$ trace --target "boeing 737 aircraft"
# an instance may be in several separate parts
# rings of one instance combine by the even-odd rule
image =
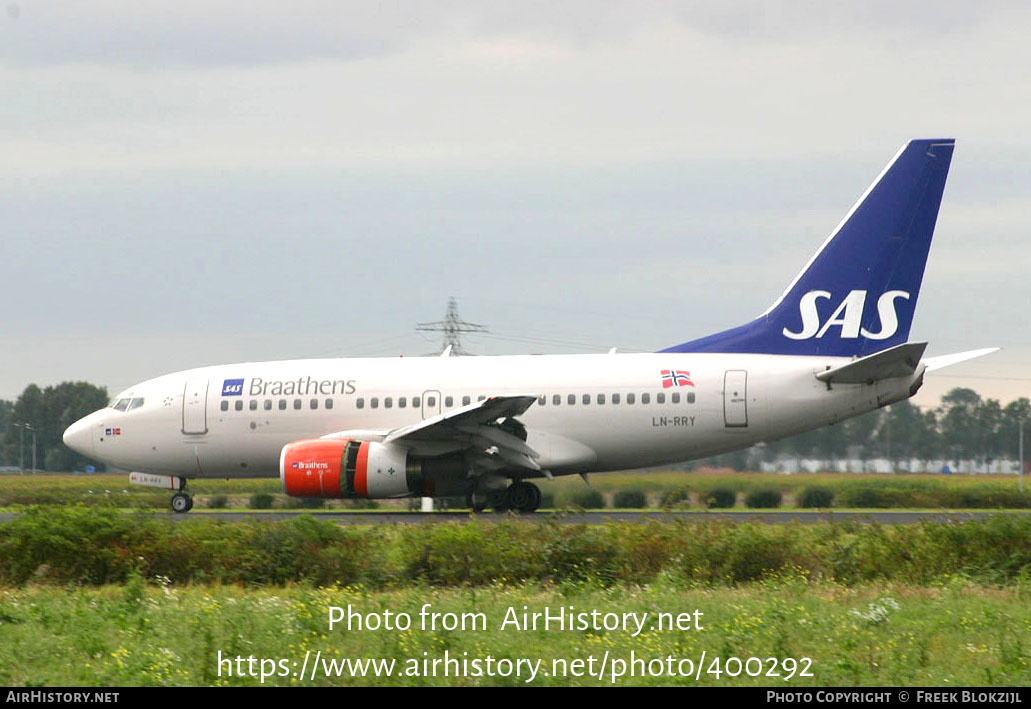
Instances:
[[[542,495],[531,479],[648,466],[710,456],[831,424],[913,396],[928,371],[987,353],[990,349],[924,359],[925,342],[907,342],[955,141],[914,140],[903,146],[779,298],[755,320],[727,331],[645,354],[493,356],[299,360],[213,366],[174,373],[139,383],[114,397],[109,406],[72,424],[63,435],[66,444],[83,455],[132,472],[130,481],[173,489],[172,509],[182,513],[193,507],[188,478],[279,476],[286,494],[299,497],[372,498],[466,495],[471,507],[535,511]]]

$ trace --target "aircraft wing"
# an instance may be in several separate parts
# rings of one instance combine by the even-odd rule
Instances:
[[[495,396],[437,415],[414,424],[387,431],[345,431],[329,434],[323,438],[351,438],[398,444],[426,454],[466,448],[472,465],[488,469],[498,469],[504,467],[519,467],[537,471],[541,469],[536,460],[541,456],[524,442],[525,430],[518,422],[508,425],[501,425],[502,420],[511,420],[525,412],[537,399],[537,395],[505,395]]]

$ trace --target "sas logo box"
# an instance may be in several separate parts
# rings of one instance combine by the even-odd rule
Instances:
[[[223,384],[222,391],[222,396],[242,396],[244,378],[240,378],[238,379],[226,379]]]

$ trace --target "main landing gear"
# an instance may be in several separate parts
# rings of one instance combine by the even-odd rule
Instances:
[[[532,513],[538,509],[542,500],[541,490],[535,484],[524,481],[517,481],[503,490],[475,491],[467,494],[467,505],[476,512],[481,512],[490,506],[497,512],[504,512],[510,510],[526,513]]]

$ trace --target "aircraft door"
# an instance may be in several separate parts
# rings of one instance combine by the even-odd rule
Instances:
[[[435,416],[441,413],[441,399],[440,392],[435,390],[423,391],[421,404],[422,410],[422,418],[425,419]]]
[[[743,370],[727,370],[725,374],[724,389],[724,406],[725,426],[729,428],[739,428],[748,426],[747,406],[747,372]]]
[[[187,380],[184,390],[183,403],[183,416],[182,433],[187,434],[203,434],[207,432],[206,415],[206,401],[208,386],[207,378],[196,378]]]

